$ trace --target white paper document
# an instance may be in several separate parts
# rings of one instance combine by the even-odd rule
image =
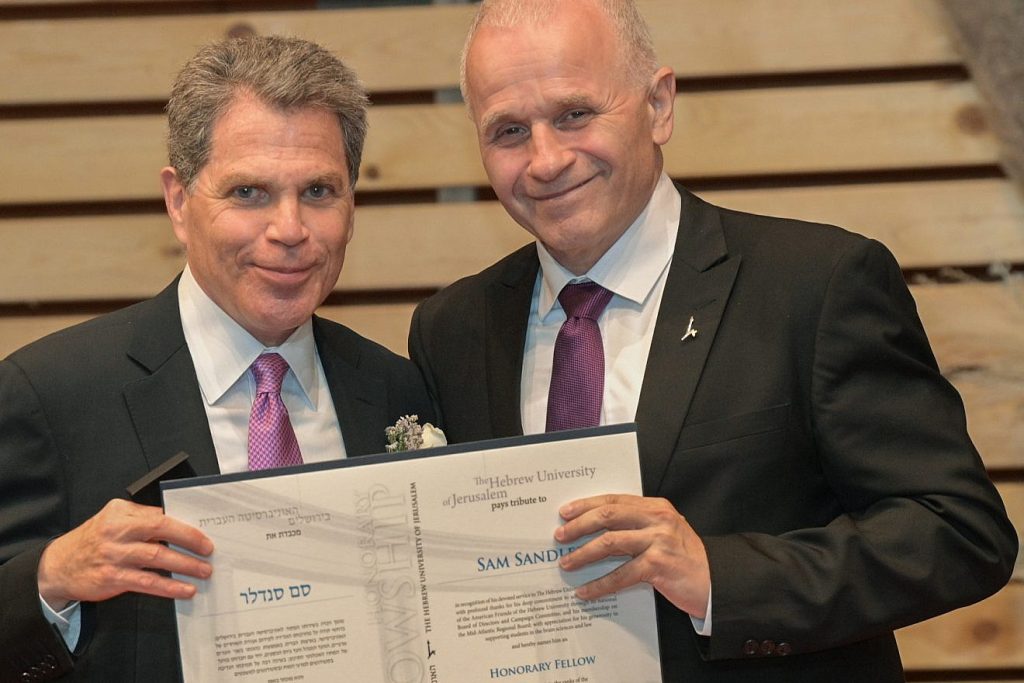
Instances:
[[[564,547],[553,540],[560,505],[576,498],[605,493],[641,493],[635,427],[625,426],[446,447],[418,453],[314,464],[280,471],[200,478],[162,484],[166,513],[201,529],[214,541],[213,574],[191,600],[175,601],[184,681],[292,682],[475,683],[494,681],[533,683],[642,683],[661,682],[653,592],[645,584],[590,603],[575,598],[573,588],[610,571],[627,558],[616,558],[576,572],[562,572],[556,560],[580,543]]]

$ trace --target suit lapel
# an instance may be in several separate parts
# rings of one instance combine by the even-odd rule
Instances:
[[[512,255],[501,278],[489,286],[486,293],[485,327],[484,332],[487,375],[488,402],[493,437],[517,436],[523,434],[520,404],[522,367],[528,320],[533,291],[539,266],[535,245],[530,244]]]
[[[382,425],[399,416],[388,416],[387,390],[384,382],[362,363],[362,350],[356,342],[356,336],[344,328],[328,323],[314,315],[313,328],[318,350],[341,429],[347,456],[356,456],[383,452],[385,441]]]
[[[125,400],[148,464],[151,469],[181,449],[190,455],[189,461],[197,475],[218,474],[219,468],[199,385],[181,326],[176,280],[140,311],[128,355],[149,372],[149,376],[126,385],[124,389]],[[386,419],[386,392],[382,381],[360,368],[361,349],[338,328],[324,324],[322,320],[314,317],[314,334],[349,456],[383,451],[384,436],[368,426],[383,424]]]
[[[151,469],[179,451],[188,452],[190,464],[197,475],[214,474],[220,472],[193,362],[184,339],[178,306],[177,279],[156,297],[142,305],[127,355],[151,374],[146,377],[128,384],[123,388],[123,394],[146,459]]]
[[[718,210],[679,187],[682,198],[682,209],[677,241],[657,319],[641,391],[637,415],[643,489],[646,495],[656,494],[668,465],[717,331],[740,264],[740,256],[728,256]],[[692,316],[697,335],[683,339]]]

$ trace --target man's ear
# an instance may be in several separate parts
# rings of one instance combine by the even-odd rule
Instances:
[[[176,237],[181,244],[187,247],[188,239],[188,221],[187,190],[181,181],[175,168],[169,166],[161,169],[160,176],[163,189],[166,210],[171,222]]]
[[[672,69],[666,66],[659,69],[652,78],[648,98],[652,114],[652,132],[654,144],[661,146],[667,143],[671,137],[674,126],[674,106],[676,91],[676,82],[675,75]]]
[[[347,246],[354,236],[354,220],[355,216],[354,205],[354,200],[349,208],[347,229],[345,242]]]

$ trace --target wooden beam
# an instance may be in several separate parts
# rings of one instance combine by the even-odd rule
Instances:
[[[824,187],[808,187],[704,192],[700,195],[718,205],[752,212],[834,224],[879,240],[893,252],[904,269],[924,269],[948,266],[983,266],[994,263],[1024,263],[1024,200],[1007,179],[983,179],[930,182],[886,183]]]
[[[680,95],[677,100],[676,131],[665,150],[667,172],[674,177],[722,177],[775,174],[894,170],[994,164],[999,160],[995,137],[976,121],[978,97],[971,82],[923,82],[748,90]],[[0,121],[0,204],[153,199],[161,197],[157,171],[165,162],[165,118],[153,115],[11,120]],[[377,106],[370,111],[370,129],[359,187],[365,191],[487,185],[487,179],[479,159],[476,134],[461,105]]]
[[[951,18],[950,22],[973,78],[988,104],[991,119],[1002,142],[1002,158],[1008,172],[1024,191],[1024,66],[1024,8],[1019,0],[943,0],[943,5]]]
[[[381,304],[358,306],[324,306],[317,312],[322,316],[344,324],[401,355],[408,356],[408,348],[407,344],[409,324],[415,305],[411,303],[400,303],[396,304]]]
[[[47,335],[87,320],[95,316],[82,314],[60,314],[54,315],[0,316],[0,358],[4,358],[14,351],[34,341]]]
[[[704,192],[702,197],[730,208],[836,224],[880,240],[891,248],[904,268],[919,269],[948,265],[983,266],[995,262],[1024,263],[1024,202],[1005,179],[970,180]],[[183,255],[165,216],[161,214],[0,219],[0,244],[4,244],[5,266],[0,272],[0,304],[143,299],[157,293],[182,267]],[[358,207],[355,234],[338,287],[342,291],[377,291],[441,288],[460,277],[477,272],[530,240],[529,234],[513,222],[496,201]],[[381,264],[391,258],[416,263],[414,268],[381,268]]]
[[[347,60],[373,92],[424,90],[457,87],[459,54],[474,8],[468,5],[156,16],[121,18],[31,20],[0,23],[0,104],[165,100],[176,70],[201,44],[241,30],[296,35],[318,41]],[[660,58],[685,78],[947,65],[960,61],[941,23],[935,0],[860,0],[854,3],[828,3],[788,0],[641,0],[640,8],[650,21]]]
[[[943,30],[941,9],[934,0],[859,0],[855,2],[813,2],[799,0],[638,0],[638,5],[650,25],[659,59],[673,67],[681,78],[724,76],[740,74],[779,74],[827,71],[854,71],[957,64],[960,60],[947,33]]]
[[[1024,278],[1013,277],[1002,283],[972,283],[914,286],[912,290],[921,316],[943,373],[960,391],[967,407],[968,427],[989,468],[1024,468]]]

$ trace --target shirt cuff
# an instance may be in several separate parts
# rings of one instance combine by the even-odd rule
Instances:
[[[70,603],[59,612],[52,609],[45,599],[40,595],[39,600],[45,618],[58,629],[69,651],[75,651],[81,632],[81,607],[80,602],[76,601]]]
[[[697,635],[708,637],[712,636],[712,595],[709,588],[709,596],[707,605],[706,614],[704,619],[697,619],[690,615],[690,620]]]

